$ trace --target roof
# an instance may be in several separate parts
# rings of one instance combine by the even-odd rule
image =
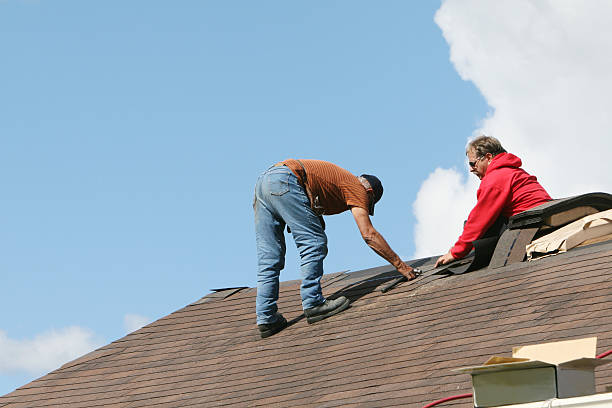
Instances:
[[[138,407],[265,406],[285,407],[306,406],[328,407],[347,406],[387,407],[391,406],[420,407],[436,399],[472,391],[470,376],[452,371],[458,367],[481,364],[491,355],[510,355],[513,346],[594,336],[598,336],[598,354],[612,347],[612,241],[574,249],[563,254],[530,262],[517,262],[493,269],[484,268],[468,273],[446,277],[431,275],[409,283],[403,283],[383,294],[379,290],[395,273],[390,266],[349,273],[326,274],[322,281],[325,295],[344,293],[352,301],[349,310],[309,326],[302,315],[298,281],[282,282],[279,308],[292,324],[281,332],[267,339],[260,339],[255,324],[255,288],[219,290],[149,325],[62,367],[0,398],[1,408],[36,407]],[[612,364],[596,368],[596,388],[601,393],[612,383]],[[471,399],[462,399],[444,405],[456,407],[472,407]],[[426,265],[434,262],[432,258],[419,262]]]

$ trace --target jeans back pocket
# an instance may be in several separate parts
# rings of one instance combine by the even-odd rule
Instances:
[[[268,189],[271,195],[277,196],[281,196],[288,192],[289,192],[289,179],[290,175],[285,171],[280,172],[273,172],[269,174],[268,181]]]

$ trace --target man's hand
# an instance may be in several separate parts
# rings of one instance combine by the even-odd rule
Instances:
[[[409,281],[416,278],[417,277],[415,273],[413,268],[403,262],[402,262],[400,266],[401,267],[396,268],[402,275],[406,277]]]
[[[442,256],[438,258],[438,259],[436,262],[434,267],[439,267],[437,266],[447,264],[457,259],[451,254],[450,250],[449,252]]]

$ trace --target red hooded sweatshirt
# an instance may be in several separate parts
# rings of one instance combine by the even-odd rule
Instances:
[[[500,215],[508,218],[516,214],[534,207],[552,199],[538,182],[536,177],[529,174],[519,167],[523,164],[521,159],[511,153],[502,153],[495,156],[487,168],[485,175],[482,179],[477,194],[477,203],[470,213],[464,227],[462,235],[451,249],[451,254],[457,259],[464,258],[473,247],[472,242],[478,239],[490,228]]]

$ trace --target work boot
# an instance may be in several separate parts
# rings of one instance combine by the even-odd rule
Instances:
[[[349,304],[349,300],[345,296],[341,296],[337,298],[332,300],[326,298],[325,302],[317,306],[304,310],[304,313],[307,319],[307,322],[311,324],[319,321],[336,314],[348,308]]]
[[[271,336],[277,333],[283,329],[287,326],[287,320],[280,313],[276,313],[277,320],[272,323],[266,324],[258,324],[258,328],[260,333],[261,338],[266,338]]]

